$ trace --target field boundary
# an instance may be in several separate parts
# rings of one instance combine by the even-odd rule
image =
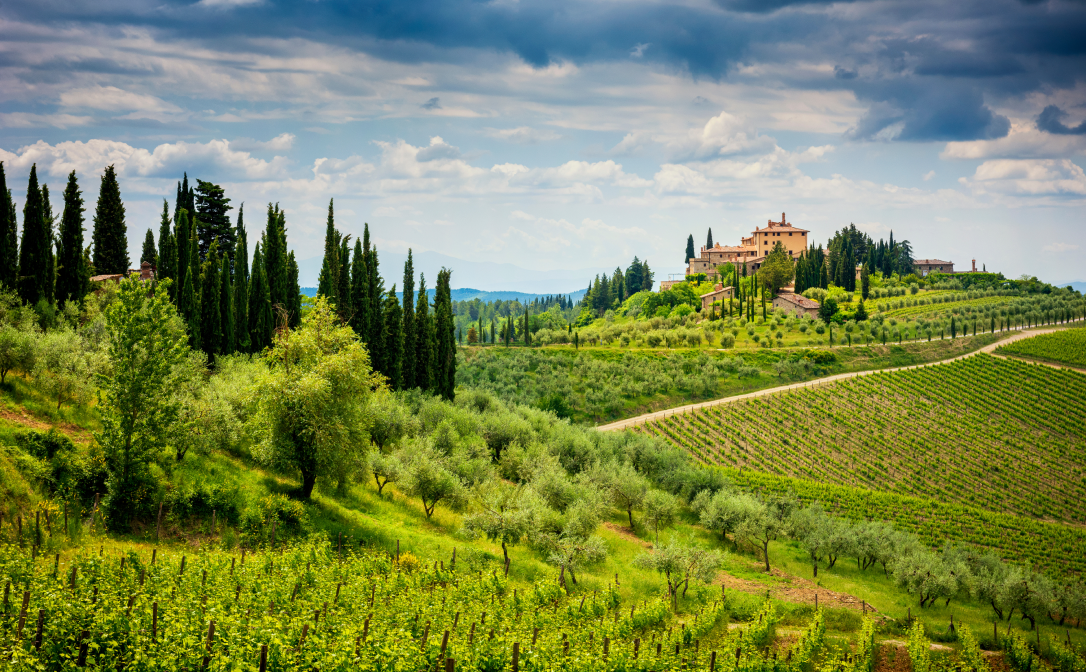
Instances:
[[[842,373],[814,380],[788,384],[767,388],[753,392],[661,410],[598,426],[597,431],[617,431],[640,425],[651,421],[706,408],[775,394],[873,374],[910,370],[950,363],[971,357],[981,353],[991,354],[999,347],[1022,339],[1063,330],[1069,327],[1022,328],[1005,338],[983,347],[973,352],[938,361],[892,368]],[[1082,371],[1073,367],[1055,366],[1077,371]],[[1082,321],[1081,317],[1068,323]],[[1036,362],[1048,366],[1055,365]]]

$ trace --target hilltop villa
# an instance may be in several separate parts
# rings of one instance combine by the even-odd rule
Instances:
[[[717,267],[728,262],[739,266],[746,262],[749,273],[757,270],[777,242],[781,242],[785,249],[796,259],[806,250],[808,245],[807,230],[796,228],[786,221],[786,214],[782,212],[781,222],[769,220],[765,229],[757,227],[749,237],[742,238],[740,246],[723,246],[718,243],[711,248],[701,247],[700,255],[689,260],[686,275],[695,275],[703,273],[711,277],[717,275]]]

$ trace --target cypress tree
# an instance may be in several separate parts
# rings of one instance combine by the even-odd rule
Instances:
[[[233,289],[230,270],[230,258],[224,254],[222,258],[219,276],[220,291],[219,298],[220,321],[222,336],[221,341],[220,354],[227,355],[232,354],[235,350],[235,333],[233,299]]]
[[[44,238],[47,262],[44,271],[44,298],[50,305],[54,304],[55,298],[56,265],[55,246],[56,241],[54,224],[55,220],[50,201],[48,186],[43,184],[42,189],[43,217],[45,236]]]
[[[211,357],[221,354],[222,350],[222,337],[220,299],[219,262],[217,241],[213,240],[201,270],[200,314],[201,344],[203,350]]]
[[[34,306],[47,295],[45,287],[50,242],[47,238],[44,206],[34,164],[31,169],[23,212],[23,227],[19,258],[19,296],[25,303]]]
[[[350,320],[350,325],[362,340],[368,344],[366,340],[366,326],[369,320],[368,309],[369,305],[368,296],[368,271],[366,267],[366,257],[363,251],[361,240],[356,239],[351,270],[351,291],[353,311]]]
[[[17,222],[14,213],[15,208],[7,185],[3,162],[0,162],[0,285],[13,290],[17,288],[18,270],[18,247]]]
[[[186,321],[189,338],[189,344],[192,349],[200,349],[201,339],[200,316],[200,304],[196,284],[200,280],[193,271],[193,258],[198,259],[198,251],[191,236],[187,244],[189,262],[183,265],[187,267],[185,272],[184,285],[181,291],[181,305],[184,309],[179,311]],[[182,210],[182,220],[187,220],[187,211]]]
[[[384,335],[382,349],[385,362],[385,374],[388,378],[390,387],[395,390],[403,389],[402,367],[403,353],[402,322],[402,310],[399,300],[396,295],[396,288],[395,283],[384,300],[383,313],[383,321]]]
[[[58,271],[56,286],[57,303],[62,304],[73,300],[81,303],[87,291],[87,274],[83,262],[83,231],[84,221],[83,216],[84,206],[74,169],[69,175],[64,194],[64,209],[60,226],[57,256]]]
[[[293,329],[300,326],[301,318],[301,295],[299,281],[299,268],[292,250],[288,256],[288,268],[287,281],[288,293],[286,306],[289,313],[289,326]]]
[[[870,279],[869,276],[869,266],[866,262],[861,269],[861,295],[864,300],[869,298]]]
[[[158,263],[158,256],[152,229],[148,228],[143,245],[141,256],[141,266],[144,261],[149,263],[152,267],[157,267]]]
[[[129,265],[127,234],[125,219],[125,210],[121,197],[114,166],[110,165],[106,168],[101,180],[101,186],[93,223],[94,266],[97,274],[123,274],[127,272]]]
[[[334,217],[333,200],[330,199],[327,216],[324,246],[324,256],[318,280],[318,295],[326,297],[332,305],[338,307],[338,298],[340,267],[339,253],[340,249],[339,241],[340,237],[334,226]]]
[[[177,276],[177,257],[176,240],[171,229],[171,223],[167,201],[164,199],[160,225],[158,245],[158,263],[154,273],[157,280],[173,279],[169,290],[170,296],[176,306],[178,289],[176,280]]]
[[[439,272],[435,300],[435,327],[434,342],[435,360],[434,392],[449,401],[454,401],[455,395],[456,345],[454,320],[452,310],[450,282],[452,272],[444,268]]]
[[[218,242],[219,254],[232,258],[235,244],[235,231],[230,223],[228,214],[230,199],[225,197],[224,190],[218,185],[198,179],[194,193],[193,205],[197,214],[199,246],[201,257],[206,259],[212,242]]]
[[[289,310],[289,293],[287,288],[289,271],[286,244],[285,211],[280,210],[277,204],[273,207],[269,202],[267,223],[263,238],[264,242],[263,251],[266,278],[270,298],[274,312],[278,308]]]
[[[708,248],[712,248],[713,246],[713,239],[712,235],[711,226],[708,230],[707,240],[706,247]]]
[[[403,354],[401,367],[402,375],[402,388],[407,389],[415,388],[415,372],[416,366],[415,353],[417,348],[416,341],[415,309],[413,259],[412,251],[409,247],[408,257],[405,263],[403,283],[402,312]]]
[[[694,241],[692,234],[690,234],[687,241],[685,258],[684,260],[684,264],[688,263],[690,259],[696,256],[695,254]]]
[[[415,310],[416,350],[414,387],[424,390],[431,390],[433,386],[433,327],[431,318],[429,314],[429,300],[427,294],[424,274],[420,274],[419,291]]]
[[[177,299],[176,303],[179,314],[187,319],[191,311],[190,295],[186,293],[186,285],[190,284],[188,278],[191,262],[190,249],[191,234],[188,210],[182,208],[178,214],[176,222],[174,238],[177,251],[177,265],[175,274],[177,287],[176,292]]]
[[[266,278],[266,265],[263,258],[261,246],[258,242],[254,252],[251,285],[249,291],[248,304],[249,334],[250,348],[252,352],[260,352],[270,346],[274,329],[274,324],[270,294]]]
[[[384,291],[383,279],[379,272],[379,262],[377,249],[373,245],[366,266],[369,277],[369,316],[370,320],[369,331],[369,341],[371,349],[371,359],[376,369],[384,372],[385,358],[381,349],[382,343],[381,336],[384,332],[382,302]]]
[[[337,307],[340,317],[345,321],[349,321],[353,313],[352,296],[352,287],[350,247],[350,235],[343,235],[340,242],[339,257],[339,278],[337,292],[338,303]]]
[[[243,221],[243,203],[239,208],[237,223],[236,242],[234,264],[233,297],[234,316],[233,320],[235,344],[235,351],[245,353],[250,352],[251,348],[249,333],[248,305],[249,285],[250,281],[249,272],[247,241],[247,235]]]

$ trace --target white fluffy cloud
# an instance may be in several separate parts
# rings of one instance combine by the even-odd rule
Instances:
[[[972,178],[961,178],[959,182],[969,187],[977,194],[1003,194],[1031,196],[1086,196],[1086,174],[1080,166],[1068,159],[996,159],[987,161],[978,166]]]
[[[994,140],[983,140],[947,143],[939,158],[945,159],[1042,158],[1068,158],[1086,155],[1086,135],[1055,135],[1038,130],[1033,120],[1013,123],[1007,136]]]

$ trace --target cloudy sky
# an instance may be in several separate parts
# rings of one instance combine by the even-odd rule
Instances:
[[[59,199],[65,175],[75,168],[91,201],[104,165],[116,165],[127,207],[132,257],[182,173],[223,184],[235,203],[245,202],[250,232],[262,227],[262,211],[271,200],[286,208],[290,239],[301,259],[320,255],[327,203],[334,197],[340,229],[357,235],[366,221],[384,252],[427,251],[467,260],[509,263],[530,271],[613,268],[638,254],[663,274],[680,271],[686,235],[730,243],[782,212],[821,241],[851,221],[873,235],[910,239],[918,256],[953,260],[962,269],[973,260],[1013,277],[1027,272],[1057,283],[1086,278],[1086,3],[1063,0],[884,0],[845,2],[774,0],[549,0],[442,0],[382,1],[170,0],[10,0],[0,5],[0,153],[19,208],[32,162]],[[504,288],[498,276],[483,290]]]

